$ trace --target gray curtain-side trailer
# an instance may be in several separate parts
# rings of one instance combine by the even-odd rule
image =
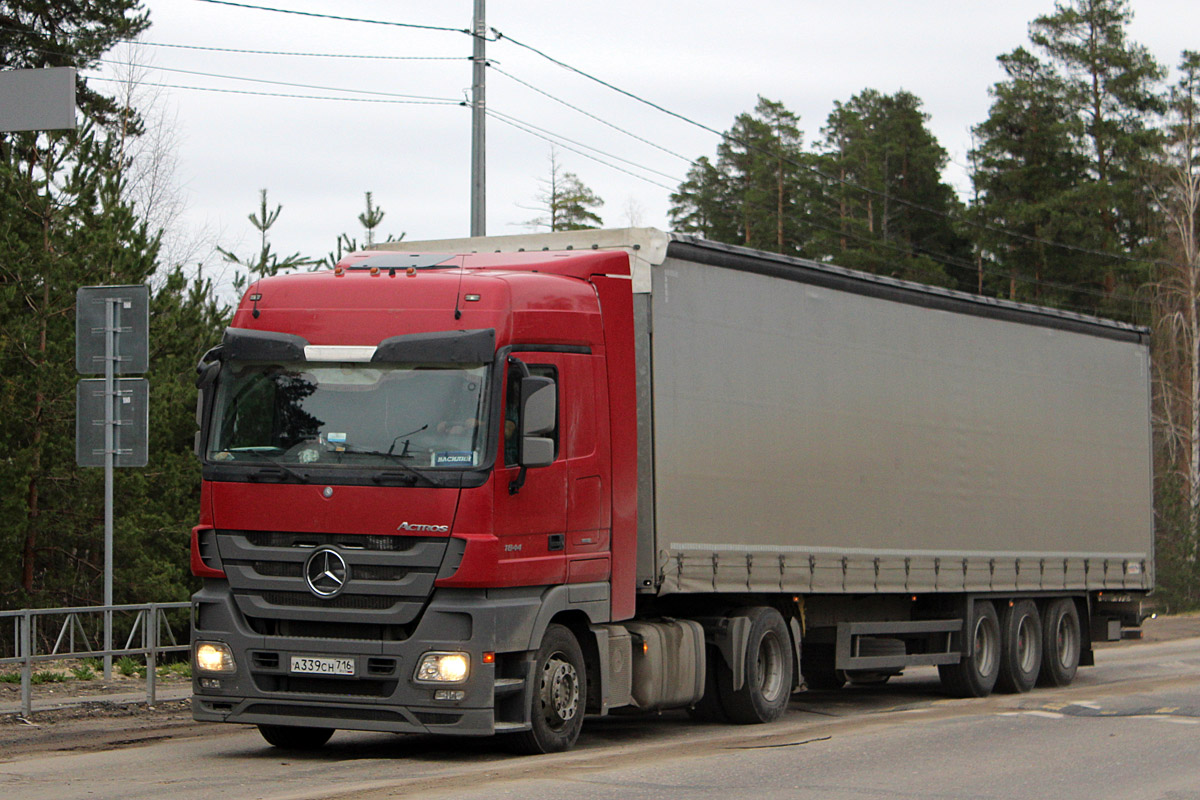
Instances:
[[[909,665],[938,665],[945,685],[955,694],[986,695],[994,684],[1021,692],[1035,682],[1068,683],[1078,664],[1091,664],[1091,642],[1141,623],[1140,599],[1154,586],[1149,331],[1130,325],[870,275],[829,265],[644,228],[392,244],[384,248],[441,252],[624,249],[631,257],[638,374],[638,607],[641,620],[695,619],[704,629],[709,673],[738,701],[716,703],[711,689],[694,707],[703,717],[766,718],[755,705],[754,670],[774,659],[799,660],[809,686],[836,686],[848,680],[884,680]],[[799,670],[785,672],[799,686]]]

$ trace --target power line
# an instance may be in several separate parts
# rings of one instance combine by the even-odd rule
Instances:
[[[638,102],[693,126],[761,153],[769,155],[797,168],[808,171],[826,180],[844,185],[849,188],[883,198],[904,206],[981,230],[1069,251],[1129,263],[1170,265],[1159,259],[1144,259],[1117,253],[1107,252],[1043,239],[1007,229],[992,226],[890,195],[886,192],[866,187],[848,179],[826,174],[814,166],[801,163],[725,133],[642,97],[553,57],[537,48],[508,36],[497,29],[491,28],[497,41],[505,40],[532,52],[558,66]]]
[[[538,126],[534,124],[489,108],[489,112],[498,117],[504,117],[510,121],[518,123],[557,139],[566,142],[585,148],[608,158],[616,160],[645,171],[673,181],[679,181],[676,177],[670,174],[662,172],[614,154],[607,152],[595,147],[569,138],[563,135]]]
[[[408,56],[303,52],[247,49],[155,42],[140,40],[122,40],[124,44],[154,47],[239,54],[340,59],[430,61],[455,61],[470,60],[469,56]]]
[[[373,95],[387,97],[455,103],[461,102],[453,98],[447,98],[387,92],[361,89],[350,89],[272,80],[263,78],[255,78],[149,65],[133,65],[140,68],[212,78],[250,82],[299,88]],[[104,59],[98,59],[102,63],[125,66],[127,62]]]
[[[694,160],[633,133],[581,108],[551,94],[497,67],[492,62],[487,65],[494,71],[550,99],[625,135],[693,165],[697,162]]]
[[[460,106],[464,105],[463,101],[432,99],[428,100],[410,99],[386,99],[328,96],[304,95],[211,87],[205,87],[153,82],[147,82],[139,84],[150,87],[176,89],[217,93],[295,99],[383,104],[433,105],[449,105]],[[118,79],[90,76],[88,80],[122,84],[126,82]]]
[[[492,109],[488,109],[487,114],[498,121],[538,138],[561,147],[602,165],[663,189],[670,191],[671,187],[616,165],[609,163],[586,152],[561,142],[511,119],[496,114]]]
[[[470,31],[466,29],[441,26],[437,26],[352,17],[263,6],[237,2],[229,0],[196,0],[200,2],[238,8],[278,13],[315,18],[380,25],[423,30],[462,33],[471,35]]]

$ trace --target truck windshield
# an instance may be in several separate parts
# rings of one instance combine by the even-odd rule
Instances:
[[[232,362],[224,366],[219,379],[208,452],[210,461],[248,463],[259,461],[337,468],[384,467],[398,463],[415,468],[469,468],[481,465],[486,443],[485,407],[488,365]]]

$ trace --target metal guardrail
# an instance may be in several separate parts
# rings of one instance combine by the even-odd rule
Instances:
[[[104,659],[106,679],[111,677],[111,660],[113,656],[144,656],[146,661],[146,703],[154,705],[156,697],[156,668],[160,654],[189,651],[190,646],[186,640],[180,644],[165,613],[171,611],[190,608],[190,602],[140,604],[0,611],[0,630],[12,618],[14,648],[12,656],[0,657],[0,666],[19,664],[21,668],[21,708],[24,715],[32,713],[32,680],[35,664],[65,659],[98,657]],[[93,647],[92,636],[99,642],[112,640],[104,634],[113,630],[114,614],[134,615],[124,647],[107,649],[101,644]],[[57,630],[53,645],[39,637],[39,629],[44,632]],[[85,626],[83,620],[103,614],[102,625]],[[39,641],[47,649],[38,653]],[[52,620],[48,629],[45,623],[48,619]],[[87,633],[88,626],[93,629],[92,635]]]

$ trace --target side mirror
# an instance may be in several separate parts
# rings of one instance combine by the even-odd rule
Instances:
[[[206,415],[212,387],[221,368],[221,362],[216,360],[218,347],[205,354],[196,368],[197,375],[195,383],[198,390],[196,409],[196,418],[197,430],[194,440],[194,452],[197,458],[203,458],[203,447],[205,431]]]
[[[520,385],[520,418],[518,463],[523,467],[544,467],[553,463],[555,455],[555,442],[550,436],[557,424],[557,395],[555,382],[548,377],[522,377]]]

